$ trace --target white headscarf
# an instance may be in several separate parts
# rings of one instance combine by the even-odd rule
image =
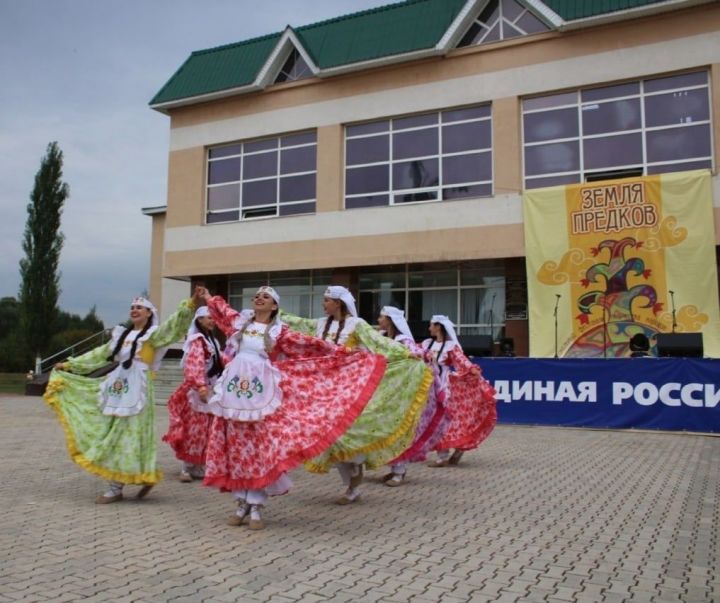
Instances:
[[[412,339],[414,339],[411,331],[404,315],[404,311],[398,308],[391,306],[384,306],[381,310],[380,314],[389,318],[393,323],[398,332]]]
[[[151,325],[155,326],[159,324],[158,313],[156,307],[147,299],[141,296],[133,298],[131,305],[141,306],[150,310],[152,314],[152,318]]]
[[[348,289],[342,286],[330,286],[325,290],[324,296],[332,299],[339,300],[344,302],[349,312],[353,317],[357,317],[357,312],[354,298]]]
[[[266,293],[270,295],[275,302],[279,305],[280,303],[280,297],[278,293],[277,293],[275,289],[269,286],[262,286],[257,290],[256,295],[260,293]]]
[[[436,323],[441,324],[444,328],[446,332],[448,338],[455,343],[459,345],[459,342],[452,322],[447,316],[443,315],[433,315],[430,320],[431,323]]]
[[[193,336],[199,333],[205,335],[199,331],[196,325],[196,320],[209,315],[209,310],[207,306],[200,306],[196,311],[191,324],[187,332],[186,338],[183,347],[183,353],[186,354],[188,353]],[[184,362],[184,355],[181,364],[181,366]]]

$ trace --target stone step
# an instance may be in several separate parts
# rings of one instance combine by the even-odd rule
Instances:
[[[155,394],[155,403],[161,405],[166,405],[169,398],[179,386],[182,382],[184,377],[183,370],[180,366],[178,358],[172,359],[164,359],[161,363],[160,369],[156,372],[154,388]]]

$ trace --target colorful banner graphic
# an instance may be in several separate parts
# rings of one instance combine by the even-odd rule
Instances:
[[[720,360],[677,358],[594,359],[565,359],[483,358],[474,361],[482,367],[483,373],[496,389],[499,423],[628,429],[633,428],[720,433]]]
[[[531,190],[524,192],[524,212],[530,328],[530,356],[538,357],[595,358],[615,358],[629,356],[629,339],[639,333],[647,336],[654,351],[654,336],[659,333],[702,333],[705,357],[720,357],[720,320],[711,178],[709,170],[693,171]]]

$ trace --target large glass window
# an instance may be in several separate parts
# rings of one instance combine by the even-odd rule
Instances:
[[[358,282],[359,296],[358,308],[360,315],[373,325],[383,305],[392,305],[404,309],[410,326],[416,339],[421,340],[427,337],[427,328],[430,318],[437,314],[447,315],[456,325],[459,334],[492,334],[495,341],[502,336],[505,322],[505,283],[504,266],[502,262],[489,260],[483,261],[444,264],[440,263],[410,265],[386,266],[380,270],[376,268],[360,269]]]
[[[528,9],[515,0],[490,0],[458,44],[458,47],[470,46],[500,41],[549,30],[548,26],[539,19]]]
[[[216,147],[208,149],[207,192],[207,216],[207,224],[265,217],[283,216],[315,212],[316,194],[316,132],[308,132]]]
[[[492,130],[490,105],[482,105],[348,126],[345,131],[346,135],[345,206],[349,209],[361,207],[384,206],[414,202],[435,201],[492,195]]]
[[[648,174],[712,167],[712,157],[709,91],[707,71],[629,82],[602,87],[525,99],[523,105],[524,169],[526,189],[586,181],[622,174]]]
[[[357,269],[357,306],[360,316],[374,325],[382,306],[390,305],[404,309],[410,326],[416,339],[421,340],[427,337],[427,329],[430,318],[437,314],[447,315],[456,325],[458,334],[493,334],[495,341],[502,337],[505,323],[505,271],[503,262],[494,259],[463,262],[388,265]],[[332,269],[278,272],[264,272],[239,276],[229,280],[228,301],[237,310],[252,307],[252,298],[260,286],[269,285],[275,288],[281,296],[281,307],[285,310],[303,317],[319,318],[324,316],[322,303],[325,290],[332,282]]]
[[[327,287],[331,282],[331,272],[322,270],[306,270],[277,273],[261,273],[244,275],[240,278],[230,279],[228,298],[230,305],[237,310],[252,308],[252,299],[259,287],[263,285],[271,285],[280,295],[282,309],[302,317],[317,318],[323,316],[322,302],[324,293]]]

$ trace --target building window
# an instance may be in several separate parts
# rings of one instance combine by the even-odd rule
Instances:
[[[357,307],[359,315],[371,324],[376,324],[378,315],[382,306],[391,305],[404,309],[415,339],[421,341],[428,336],[427,329],[430,318],[437,314],[447,315],[456,324],[458,335],[492,334],[495,340],[501,339],[504,333],[506,300],[505,287],[506,283],[504,262],[496,260],[478,260],[465,262],[389,265],[351,269],[357,274]],[[237,310],[252,308],[252,299],[260,285],[271,285],[280,295],[282,309],[302,317],[319,318],[325,315],[322,304],[325,291],[333,281],[331,269],[278,272],[267,272],[239,275],[229,279],[227,298],[231,306]]]
[[[394,205],[415,202],[435,201],[492,195],[492,138],[491,107],[486,104],[476,106],[347,126],[346,132],[345,208],[351,208]]]
[[[550,29],[528,9],[521,5],[515,0],[491,0],[472,24],[465,35],[459,43],[458,47],[470,46],[494,42],[547,31]]]
[[[505,280],[504,263],[493,260],[483,261],[444,264],[440,263],[413,265],[386,266],[374,268],[360,269],[358,285],[359,292],[358,307],[359,314],[370,323],[374,324],[381,308],[386,305],[392,305],[405,310],[408,322],[417,341],[428,337],[427,328],[430,318],[437,314],[447,315],[455,323],[459,334],[492,334],[495,341],[502,336],[505,323]]]
[[[524,174],[526,189],[629,175],[651,174],[712,167],[712,154],[709,91],[707,72],[703,71],[524,99],[523,106]]]
[[[306,132],[297,134],[214,147],[208,150],[207,189],[207,224],[258,218],[313,213],[315,209],[316,193],[316,132]]]
[[[275,80],[275,83],[278,83],[294,81],[306,78],[313,75],[311,70],[297,49],[293,48],[293,49],[283,66]]]
[[[233,308],[239,310],[252,308],[252,299],[260,286],[271,285],[280,295],[282,309],[302,317],[318,318],[324,315],[322,303],[325,290],[331,283],[331,271],[317,270],[248,274],[238,278],[231,278],[229,282],[228,301]]]

